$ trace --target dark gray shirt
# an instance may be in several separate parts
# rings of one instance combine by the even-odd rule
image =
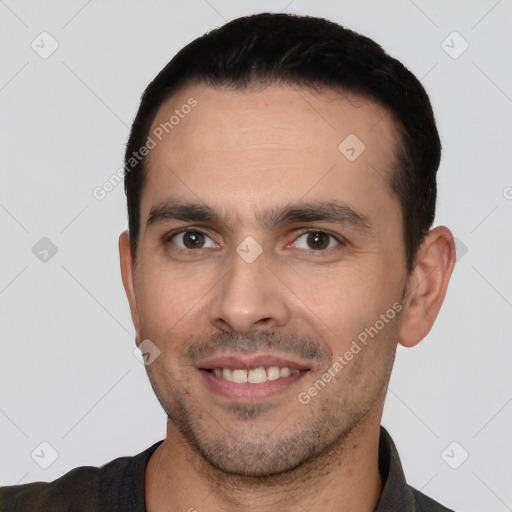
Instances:
[[[0,488],[0,512],[73,512],[77,511],[98,512],[146,512],[144,483],[146,466],[151,456],[162,441],[160,441],[136,456],[118,458],[101,467],[79,467],[50,483],[39,482]],[[396,448],[388,432],[381,426],[379,446],[379,469],[384,485],[380,499],[374,512],[453,512],[423,494],[407,484]]]

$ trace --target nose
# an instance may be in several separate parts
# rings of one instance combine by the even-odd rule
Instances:
[[[291,315],[287,304],[286,289],[268,266],[264,252],[256,260],[248,262],[235,251],[230,259],[228,271],[216,288],[208,308],[209,322],[217,328],[224,331],[228,330],[236,334],[245,335],[258,330],[266,330],[286,325]]]

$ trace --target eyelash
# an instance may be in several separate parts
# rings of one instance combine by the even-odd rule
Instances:
[[[331,248],[315,250],[309,248],[308,253],[318,254],[320,255],[337,247],[345,245],[347,243],[345,239],[339,235],[337,235],[323,229],[305,229],[300,231],[292,244],[288,244],[287,247],[297,242],[297,240],[307,234],[316,233],[321,233],[335,239],[339,245]],[[188,227],[168,234],[164,237],[164,243],[171,243],[174,238],[179,235],[188,232],[199,233],[204,235],[212,240],[204,231],[192,227]],[[176,247],[177,250],[187,254],[195,253],[199,254],[201,249],[185,249],[180,247]]]

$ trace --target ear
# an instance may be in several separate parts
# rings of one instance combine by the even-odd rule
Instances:
[[[130,245],[130,240],[128,232],[126,231],[119,236],[119,244],[120,262],[123,285],[129,302],[130,310],[132,319],[136,333],[136,344],[138,345],[140,341],[139,338],[140,326],[137,303],[135,292],[135,270]]]
[[[418,251],[414,268],[408,280],[404,305],[403,319],[399,335],[399,343],[406,347],[413,347],[422,340],[431,329],[442,305],[453,269],[455,264],[456,254],[454,239],[450,230],[443,225],[432,230],[427,234]]]

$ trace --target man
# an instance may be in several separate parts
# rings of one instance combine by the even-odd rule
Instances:
[[[166,438],[136,457],[118,459],[100,468],[78,468],[52,483],[35,483],[1,489],[1,510],[228,511],[232,510],[413,511],[444,511],[449,510],[407,485],[395,446],[380,422],[397,343],[411,348],[428,334],[440,309],[455,262],[453,234],[445,227],[431,228],[435,215],[436,177],[441,148],[429,100],[418,79],[372,41],[323,19],[279,14],[261,14],[235,20],[185,46],[146,89],[128,141],[124,166],[130,230],[120,236],[121,270],[140,349],[144,352],[150,382],[169,419]]]

